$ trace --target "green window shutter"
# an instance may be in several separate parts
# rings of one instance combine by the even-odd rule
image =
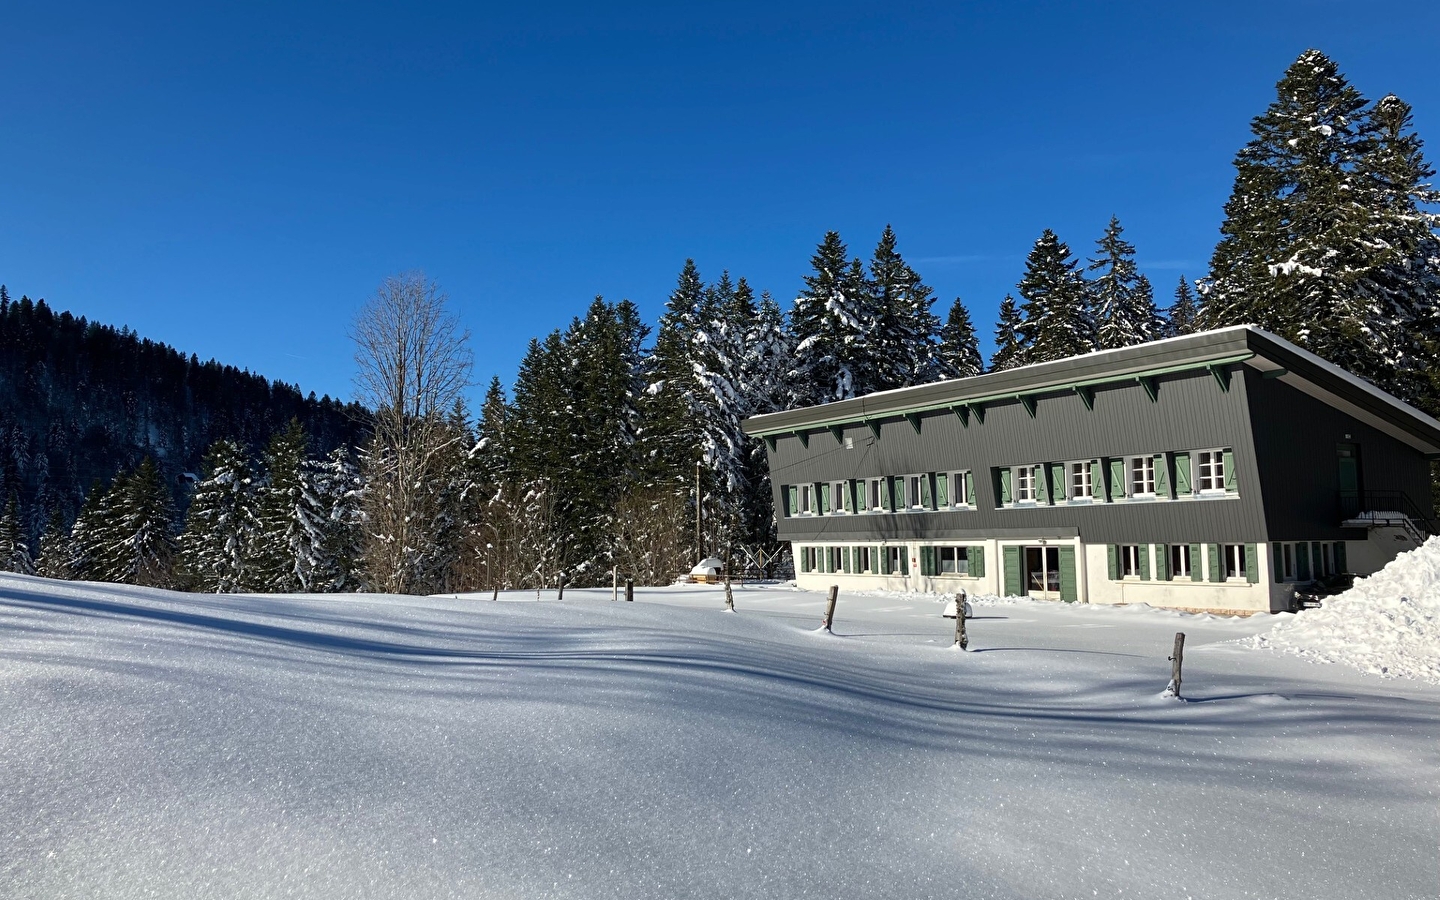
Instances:
[[[1089,465],[1091,478],[1091,494],[1092,498],[1099,498],[1103,499],[1105,495],[1104,484],[1104,470],[1100,460],[1092,460]]]
[[[1063,546],[1059,550],[1060,599],[1065,602],[1076,602],[1078,598],[1075,553],[1075,547]]]
[[[1246,576],[1249,583],[1258,583],[1259,578],[1258,563],[1258,546],[1254,543],[1247,543],[1244,548],[1246,567]]]
[[[1046,471],[1047,467],[1043,464],[1032,467],[1032,475],[1035,486],[1036,497],[1038,503],[1044,505],[1050,503],[1050,492],[1048,488],[1048,481]]]
[[[1156,484],[1156,493],[1158,497],[1170,499],[1169,478],[1166,454],[1155,454],[1154,461]]]
[[[931,481],[932,476],[929,473],[920,475],[919,479],[920,485],[920,505],[930,509],[935,509],[933,500],[934,496]]]
[[[1111,501],[1122,499],[1126,496],[1125,485],[1125,463],[1123,459],[1112,459],[1108,460],[1109,474],[1109,490],[1108,495]]]
[[[975,507],[975,500],[974,479],[972,477],[966,479],[966,501],[971,507]]]
[[[935,547],[923,546],[919,549],[920,571],[921,576],[934,576],[936,573],[935,560]]]
[[[1009,467],[997,469],[998,477],[998,494],[1002,505],[1007,505],[1012,502],[1011,475],[1011,469]]]
[[[1108,569],[1109,580],[1118,580],[1120,576],[1119,563],[1119,550],[1117,545],[1107,545]]]
[[[893,501],[892,478],[889,476],[881,476],[880,483],[881,507],[887,511],[894,511],[894,506]]]
[[[902,548],[899,556],[901,565],[900,567],[902,576],[908,577],[910,573],[909,556],[908,544]]]
[[[1295,545],[1296,559],[1296,571],[1297,579],[1301,581],[1307,581],[1311,579],[1310,569],[1309,546],[1308,542],[1297,542]]]
[[[935,476],[935,490],[936,506],[939,508],[946,508],[950,506],[949,493],[948,474],[944,473],[937,473]]]
[[[1235,492],[1237,489],[1237,478],[1234,463],[1234,455],[1232,450],[1223,450],[1224,484],[1226,492]]]
[[[1337,573],[1344,573],[1347,571],[1346,550],[1346,543],[1343,541],[1336,541],[1334,547],[1334,557]]]
[[[1177,496],[1183,497],[1193,493],[1191,475],[1190,453],[1174,453],[1175,475],[1175,492]]]
[[[842,494],[843,508],[846,512],[851,513],[855,512],[855,480],[848,480],[843,483]]]
[[[1169,567],[1170,559],[1169,544],[1155,545],[1156,555],[1156,579],[1159,581],[1172,581],[1172,576]]]
[[[1058,503],[1067,499],[1066,469],[1064,463],[1050,465],[1050,470],[1052,489],[1052,495],[1054,502]]]
[[[1189,545],[1191,581],[1198,582],[1203,580],[1203,566],[1201,544],[1197,543],[1193,543]]]
[[[786,495],[787,501],[784,513],[786,517],[794,516],[798,509],[798,486],[792,485],[786,487]]]
[[[842,566],[844,574],[850,574],[853,572],[852,557],[852,549],[848,546],[843,548],[842,553]]]
[[[1003,588],[1006,596],[1021,596],[1020,552],[1022,548],[1015,546],[1007,546],[1002,549],[1003,571]]]
[[[1140,544],[1137,548],[1139,559],[1139,575],[1141,580],[1146,581],[1150,580],[1150,545],[1144,544]]]
[[[1279,542],[1272,544],[1272,567],[1275,583],[1283,583],[1283,547]]]
[[[873,574],[881,572],[881,547],[875,545],[871,550],[870,572]]]
[[[1224,580],[1222,561],[1222,545],[1218,544],[1209,544],[1209,551],[1210,556],[1209,567],[1209,578],[1212,583],[1218,583]]]
[[[889,548],[885,547],[880,550],[879,570],[881,574],[887,575],[891,574],[889,559]]]
[[[831,492],[831,485],[827,483],[817,484],[817,493],[820,501],[821,515],[827,515],[833,513],[835,508]]]
[[[972,577],[983,577],[985,574],[985,546],[970,546],[967,553],[969,573]]]

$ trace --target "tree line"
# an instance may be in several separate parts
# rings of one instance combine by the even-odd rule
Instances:
[[[472,366],[466,335],[436,285],[416,273],[387,280],[355,321],[362,399],[372,425],[355,452],[311,452],[298,424],[281,431],[253,472],[241,442],[215,442],[180,529],[151,462],[93,492],[71,527],[48,527],[37,554],[42,572],[219,590],[443,592],[607,583],[614,568],[648,584],[669,581],[705,555],[726,555],[739,565],[782,571],[763,444],[743,434],[743,420],[754,415],[986,371],[975,326],[958,298],[941,320],[933,291],[901,255],[894,231],[887,226],[867,261],[852,255],[838,232],[826,233],[790,309],[725,271],[711,283],[687,260],[653,333],[632,302],[597,299],[567,326],[530,342],[509,395],[495,377],[473,418],[462,401]],[[1015,293],[1001,301],[988,369],[999,370],[1234,324],[1257,323],[1430,412],[1440,412],[1440,246],[1429,169],[1407,105],[1393,95],[1367,102],[1322,53],[1307,50],[1284,73],[1274,103],[1252,122],[1253,139],[1235,156],[1236,180],[1208,275],[1192,283],[1182,277],[1162,310],[1117,217],[1112,217],[1084,261],[1047,228],[1031,248]],[[0,567],[29,565],[29,549],[17,545],[14,501],[0,520]]]

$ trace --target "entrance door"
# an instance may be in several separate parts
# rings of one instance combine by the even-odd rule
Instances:
[[[1337,447],[1337,458],[1339,491],[1342,515],[1355,515],[1362,511],[1363,505],[1360,480],[1359,445],[1352,443],[1339,443]]]
[[[1023,577],[1027,596],[1039,599],[1057,599],[1060,595],[1061,588],[1060,565],[1060,548],[1051,546],[1024,547],[1023,558],[1024,568]]]

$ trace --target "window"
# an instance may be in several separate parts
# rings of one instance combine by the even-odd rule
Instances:
[[[1227,580],[1238,579],[1245,579],[1247,575],[1245,546],[1241,544],[1223,545],[1223,554],[1224,576]]]
[[[908,561],[907,550],[904,546],[882,547],[882,552],[886,558],[885,570],[892,574],[908,575]]]
[[[853,548],[855,564],[855,572],[859,574],[870,574],[879,571],[875,566],[876,560],[872,558],[873,552],[871,546],[860,546]]]
[[[906,475],[904,479],[905,506],[910,509],[921,509],[925,508],[923,501],[921,483],[925,476],[919,475]]]
[[[850,505],[849,498],[849,484],[845,481],[836,481],[830,485],[831,507],[831,513],[842,514],[847,512]]]
[[[844,571],[844,557],[843,548],[839,547],[826,547],[825,551],[827,558],[827,571],[838,573]]]
[[[1071,500],[1092,500],[1094,496],[1093,492],[1092,469],[1090,461],[1068,463],[1067,468],[1069,475],[1069,495]]]
[[[1196,486],[1198,491],[1202,492],[1213,491],[1217,492],[1224,491],[1226,478],[1224,455],[1223,450],[1200,451],[1197,455],[1197,471]]]
[[[1140,545],[1120,545],[1119,550],[1119,573],[1122,578],[1139,577],[1141,573],[1140,564]]]
[[[1037,468],[1033,466],[1023,466],[1015,468],[1015,499],[1017,503],[1024,502],[1036,502],[1037,498],[1036,489],[1036,480]]]
[[[872,511],[884,511],[883,491],[885,487],[885,478],[872,478],[867,481],[866,492],[866,507]]]
[[[1334,574],[1335,570],[1333,566],[1332,558],[1332,545],[1327,542],[1320,545],[1321,552],[1317,562],[1317,566],[1320,570],[1319,574],[1323,577],[1327,577]]]
[[[1282,544],[1281,564],[1282,578],[1285,580],[1291,580],[1295,578],[1295,557],[1293,544]]]
[[[813,547],[804,547],[801,551],[801,572],[812,572],[816,571],[818,563],[818,558],[817,549]]]
[[[799,513],[802,515],[808,515],[812,513],[812,486],[808,484],[799,485]]]
[[[938,554],[938,573],[942,575],[968,575],[969,571],[968,558],[968,547],[941,547],[936,549]]]
[[[1129,495],[1133,497],[1153,497],[1156,493],[1155,468],[1155,460],[1153,456],[1132,457],[1129,461],[1130,485]]]
[[[972,473],[968,471],[952,472],[949,477],[950,493],[950,502],[953,507],[970,507],[973,494]]]
[[[1175,579],[1191,578],[1191,567],[1192,563],[1189,544],[1178,544],[1169,546],[1170,562],[1170,578]]]

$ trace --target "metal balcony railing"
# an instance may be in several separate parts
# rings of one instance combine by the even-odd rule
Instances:
[[[1440,524],[1429,510],[1424,509],[1403,491],[1392,490],[1339,491],[1339,515],[1344,524],[1358,526],[1408,526],[1425,537],[1440,533]]]

